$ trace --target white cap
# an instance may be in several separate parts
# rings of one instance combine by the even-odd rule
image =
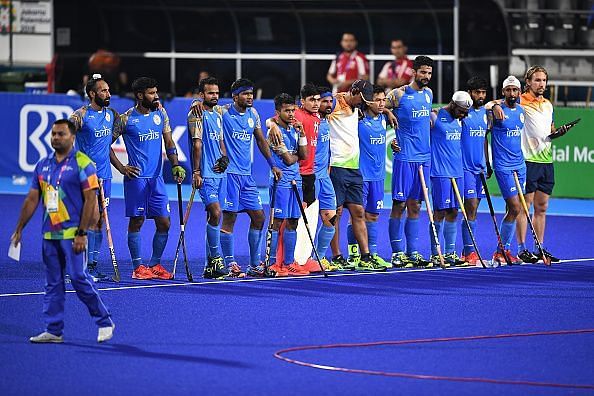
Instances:
[[[457,105],[465,109],[469,109],[472,106],[473,102],[471,97],[468,92],[464,91],[457,91],[453,94],[452,99],[452,101]]]
[[[502,87],[503,89],[508,86],[514,86],[518,88],[519,89],[521,89],[521,84],[519,80],[514,76],[510,75],[503,81]]]

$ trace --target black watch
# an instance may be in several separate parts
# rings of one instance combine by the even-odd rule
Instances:
[[[81,229],[77,229],[75,233],[75,236],[87,236],[87,231]]]

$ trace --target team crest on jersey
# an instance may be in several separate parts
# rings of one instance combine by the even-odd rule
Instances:
[[[161,118],[156,114],[153,115],[153,120],[156,125],[160,125],[161,121]]]
[[[111,120],[111,116],[109,112],[107,110],[106,113],[105,117],[106,121],[110,122]]]
[[[428,94],[426,92],[425,94],[425,98],[427,103],[431,103],[431,100]]]
[[[524,115],[525,114],[521,113],[519,118],[520,118],[521,123],[524,123],[525,120]]]
[[[254,122],[252,118],[248,118],[248,125],[250,128],[254,128]]]

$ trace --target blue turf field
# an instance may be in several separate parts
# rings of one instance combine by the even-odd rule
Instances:
[[[41,313],[43,282],[43,269],[40,257],[40,218],[38,212],[26,230],[22,262],[16,263],[6,258],[8,240],[16,221],[23,196],[0,194],[0,211],[3,217],[0,233],[0,332],[0,395],[128,394],[322,394],[365,395],[369,394],[450,395],[491,394],[521,395],[594,394],[594,390],[395,378],[321,370],[287,363],[272,357],[276,351],[293,346],[588,329],[594,328],[594,217],[550,216],[547,228],[547,247],[569,261],[547,268],[539,264],[491,269],[408,270],[377,274],[343,273],[329,278],[285,279],[204,282],[199,276],[202,270],[204,213],[201,204],[195,204],[187,230],[191,264],[197,284],[186,285],[182,266],[178,266],[178,282],[131,281],[131,265],[126,244],[123,202],[114,198],[110,217],[123,279],[119,285],[104,283],[102,297],[110,308],[117,326],[114,339],[102,346],[95,342],[96,329],[85,308],[72,293],[67,296],[65,345],[30,345],[27,338],[42,330]],[[285,354],[291,358],[327,366],[450,377],[477,377],[507,380],[594,385],[594,333],[514,338],[305,351]],[[494,238],[489,216],[479,215],[477,242],[486,257],[494,249]],[[241,216],[236,229],[236,253],[243,263],[247,262],[246,216]],[[172,205],[172,232],[163,261],[170,269],[178,233],[176,205]],[[148,259],[153,225],[146,222],[143,254]],[[390,250],[386,231],[380,238],[380,253],[387,258]],[[428,253],[428,233],[422,232],[420,244]],[[110,260],[104,248],[101,264],[106,268]],[[387,213],[382,216],[382,229],[387,229]]]

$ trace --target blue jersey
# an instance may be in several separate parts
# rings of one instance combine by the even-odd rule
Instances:
[[[485,170],[486,166],[485,160],[484,145],[487,126],[487,119],[485,107],[476,108],[472,107],[469,112],[467,117],[462,120],[462,157],[464,170],[477,174]]]
[[[291,165],[287,165],[283,162],[282,158],[271,150],[272,154],[272,158],[276,167],[278,167],[282,172],[282,176],[278,183],[278,187],[291,188],[291,180],[301,181],[301,177],[299,169],[299,163],[298,161]],[[298,149],[298,144],[299,134],[291,125],[286,129],[279,125],[278,125],[283,137],[283,143],[290,154],[297,155]],[[270,175],[270,183],[273,184],[273,175],[271,170]]]
[[[245,113],[239,113],[233,104],[228,107],[223,107],[224,111],[223,118],[223,126],[224,140],[226,145],[227,155],[230,161],[227,172],[242,175],[250,175],[252,164],[252,143],[254,130],[261,127],[260,122],[260,118],[255,108],[251,107],[247,108]]]
[[[386,140],[386,115],[380,114],[375,117],[366,114],[364,118],[358,122],[358,130],[360,150],[360,159],[359,168],[362,174],[364,181],[369,181],[384,180],[385,176]]]
[[[94,110],[89,104],[76,110],[69,118],[74,124],[77,131],[75,143],[75,148],[84,153],[96,164],[97,172],[97,176],[102,179],[112,179],[112,173],[110,163],[110,149],[112,142],[112,132],[114,124],[119,115],[116,111],[110,108],[104,108],[100,111]]]
[[[391,91],[387,97],[387,101],[391,106],[395,115],[398,120],[398,127],[396,131],[396,137],[401,148],[400,152],[394,154],[394,159],[407,162],[424,162],[429,161],[431,157],[430,142],[430,114],[432,107],[433,93],[428,87],[418,92],[408,85]]]
[[[321,118],[318,131],[317,142],[314,163],[314,170],[316,179],[320,179],[329,177],[328,170],[330,162],[330,130],[328,122],[326,118]]]
[[[516,170],[525,166],[524,158],[521,146],[521,137],[524,127],[524,111],[521,105],[516,104],[514,108],[509,108],[503,100],[500,104],[504,114],[504,119],[500,121],[493,119],[492,132],[492,138],[491,142],[493,159],[493,170]]]
[[[441,108],[437,113],[437,117],[435,120],[431,129],[431,177],[463,177],[461,145],[461,134],[462,127],[460,121],[454,118],[445,108]]]
[[[213,168],[218,159],[222,157],[221,142],[223,138],[222,121],[222,116],[217,106],[216,110],[206,111],[205,109],[202,113],[202,119],[200,120],[192,108],[188,114],[187,121],[190,140],[199,138],[202,142],[202,155],[200,159],[200,170],[203,178],[223,178],[225,173],[214,173]],[[190,151],[193,155],[193,150]]]
[[[140,168],[140,173],[139,178],[154,178],[160,176],[162,172],[162,135],[165,133],[171,133],[169,119],[164,109],[159,109],[145,114],[139,113],[135,106],[121,115],[114,129],[114,136],[122,135],[125,144],[128,157],[128,164]]]

